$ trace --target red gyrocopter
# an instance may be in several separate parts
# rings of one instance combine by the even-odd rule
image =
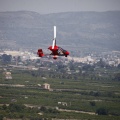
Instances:
[[[44,54],[42,49],[38,49],[38,52],[37,53],[39,57],[42,57],[46,55],[52,55],[53,57],[53,59],[57,59],[58,56],[63,56],[67,57],[69,54],[69,52],[68,51],[63,49],[60,47],[56,45],[56,26],[54,26],[54,37],[52,47],[51,45],[48,49],[53,53],[49,54]]]

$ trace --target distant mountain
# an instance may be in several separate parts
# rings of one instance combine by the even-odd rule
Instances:
[[[3,47],[10,48],[36,48],[36,49],[41,47],[44,48],[44,47],[52,44],[53,34],[53,26],[56,25],[57,27],[57,43],[62,46],[65,46],[62,48],[69,46],[69,48],[78,48],[82,49],[87,47],[92,49],[94,50],[101,49],[116,50],[120,50],[120,11],[97,12],[69,12],[63,13],[47,14],[43,15],[35,12],[27,11],[20,11],[16,12],[0,12],[0,48],[5,48]]]

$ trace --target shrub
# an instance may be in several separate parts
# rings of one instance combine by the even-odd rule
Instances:
[[[0,115],[0,120],[3,120],[3,115]]]
[[[11,103],[8,108],[10,108],[8,109],[12,112],[22,112],[25,108],[25,106],[23,105],[18,104],[14,103],[16,104],[12,103]]]
[[[108,110],[105,108],[98,108],[96,111],[97,114],[100,115],[108,115]]]
[[[95,106],[96,105],[95,101],[91,101],[90,104],[91,106]]]

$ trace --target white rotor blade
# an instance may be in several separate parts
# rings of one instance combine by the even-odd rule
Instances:
[[[53,50],[55,45],[56,39],[56,26],[54,26],[54,36],[52,48]]]
[[[55,39],[53,39],[53,42],[52,49],[54,49],[55,43]]]
[[[56,26],[54,26],[54,39],[56,39]]]

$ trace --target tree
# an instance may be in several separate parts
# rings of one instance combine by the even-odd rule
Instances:
[[[90,101],[90,105],[93,106],[97,105],[96,104],[95,101]]]
[[[8,108],[10,108],[8,109],[12,112],[24,112],[22,111],[26,108],[24,107],[26,106],[18,104],[14,103],[11,103]]]
[[[108,110],[107,109],[102,107],[103,108],[98,108],[96,111],[97,114],[100,115],[108,115]]]
[[[116,67],[120,69],[120,64]]]
[[[47,108],[43,106],[41,106],[40,111],[45,112],[47,111]]]
[[[104,67],[106,67],[106,64],[102,59],[101,57],[100,60],[97,64],[99,66],[103,68]]]
[[[93,92],[95,91],[90,91],[89,95],[97,97],[101,95],[101,93],[97,91]]]
[[[12,56],[11,55],[3,54],[2,57],[2,61],[5,62],[11,62]]]
[[[18,63],[19,62],[21,62],[21,57],[19,55],[17,58]]]
[[[6,110],[7,108],[8,107],[4,104],[2,107],[3,110]]]
[[[3,120],[3,115],[0,115],[0,120]]]
[[[120,81],[120,73],[116,73],[118,74],[115,74],[114,80],[116,80]]]

